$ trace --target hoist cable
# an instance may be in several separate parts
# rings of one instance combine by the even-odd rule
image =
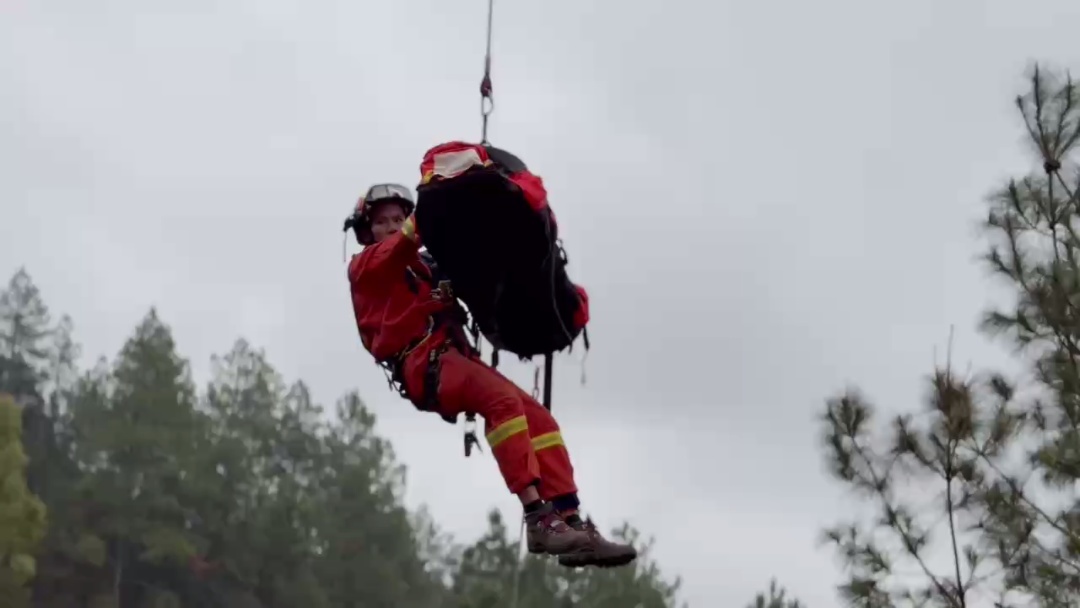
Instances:
[[[482,126],[481,145],[489,145],[488,136],[488,129],[489,117],[494,110],[494,103],[491,76],[491,59],[494,0],[488,0],[486,40],[486,46],[484,62],[484,74],[480,85]],[[510,607],[516,608],[519,602],[521,578],[524,564],[521,554],[521,550],[525,540],[525,531],[526,523],[523,519],[519,532],[517,560],[514,571]],[[497,364],[494,351],[492,365]]]
[[[491,59],[494,0],[488,0],[486,47],[484,63],[484,74],[480,85],[482,126],[481,145],[489,145],[487,136],[489,117],[494,110],[494,103],[491,78]],[[513,576],[513,583],[510,606],[516,608],[519,601],[521,577],[524,564],[521,555],[521,548],[525,540],[525,521],[522,521],[517,545],[518,553]]]
[[[494,0],[488,0],[486,46],[483,77],[480,84],[482,128],[481,145],[488,145],[487,133],[488,127],[488,119],[494,108],[494,102],[492,94],[491,69],[492,28],[493,24],[493,8]],[[472,445],[479,447],[474,430],[468,429],[470,424],[475,428],[475,414],[466,414],[465,453],[466,458],[470,455]],[[497,358],[497,349],[493,351],[492,366],[496,366]],[[476,340],[478,349],[480,344],[478,334]]]
[[[526,522],[522,520],[520,528],[519,537],[517,545],[517,552],[511,601],[510,608],[517,608],[520,597],[520,587],[522,572],[524,568],[524,561],[522,557],[522,546],[525,540],[525,530]]]
[[[486,39],[486,50],[484,64],[484,74],[480,85],[481,103],[482,131],[481,144],[487,145],[488,119],[494,108],[494,103],[491,78],[491,59],[493,12],[494,0],[488,0],[487,28]]]

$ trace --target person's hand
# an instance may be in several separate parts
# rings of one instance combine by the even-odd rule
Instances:
[[[452,289],[451,282],[448,280],[443,280],[438,282],[437,286],[432,290],[433,298],[449,303],[456,301],[455,300],[455,296]]]

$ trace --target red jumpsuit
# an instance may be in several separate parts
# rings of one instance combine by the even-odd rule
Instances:
[[[484,417],[486,438],[510,492],[517,494],[535,483],[543,500],[577,495],[573,469],[557,423],[546,408],[496,370],[484,364],[468,346],[461,321],[452,317],[457,305],[440,299],[440,290],[433,288],[431,271],[419,256],[419,243],[401,231],[353,256],[348,272],[355,316],[362,342],[377,361],[391,363],[407,397],[421,410],[435,412],[451,421],[464,412]]]

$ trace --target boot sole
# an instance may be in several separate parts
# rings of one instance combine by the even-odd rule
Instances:
[[[624,566],[629,564],[637,558],[636,552],[605,556],[596,556],[595,554],[563,555],[558,557],[558,563],[564,567],[573,568],[577,568],[593,566],[605,569]]]
[[[563,554],[553,553],[540,546],[528,545],[527,549],[530,554],[539,555],[550,555],[558,557],[558,563],[564,567],[575,568],[594,566],[601,568],[623,567],[637,559],[637,551],[608,556],[599,557],[592,553],[580,554]]]

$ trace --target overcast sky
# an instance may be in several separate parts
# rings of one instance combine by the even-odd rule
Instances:
[[[545,179],[565,237],[573,278],[591,290],[594,319],[583,387],[579,351],[560,358],[553,403],[573,452],[585,505],[606,527],[627,519],[657,540],[655,554],[668,574],[682,574],[692,607],[741,606],[773,576],[816,608],[835,605],[836,562],[814,543],[819,530],[843,515],[844,493],[824,475],[813,419],[830,393],[857,382],[886,409],[913,407],[952,323],[957,324],[956,356],[977,366],[1001,364],[1005,350],[980,338],[973,327],[990,285],[973,259],[980,249],[971,226],[983,211],[982,196],[1005,176],[1031,168],[1012,101],[1031,59],[1080,66],[1075,30],[1080,6],[1075,0],[653,2],[630,0],[497,1],[495,18],[493,142],[518,153]],[[242,334],[263,347],[288,378],[304,377],[327,405],[348,387],[360,387],[409,469],[409,502],[429,505],[439,522],[464,541],[480,532],[491,504],[518,515],[490,457],[462,459],[460,430],[416,411],[390,391],[360,344],[353,324],[342,257],[341,222],[358,194],[373,180],[416,184],[422,152],[448,139],[477,139],[486,4],[483,0],[326,2],[272,0],[102,1],[0,0],[0,275],[26,264],[56,313],[71,313],[88,359],[114,354],[150,306],[157,306],[203,382],[210,358]],[[516,364],[511,375],[529,388],[532,369]]]

